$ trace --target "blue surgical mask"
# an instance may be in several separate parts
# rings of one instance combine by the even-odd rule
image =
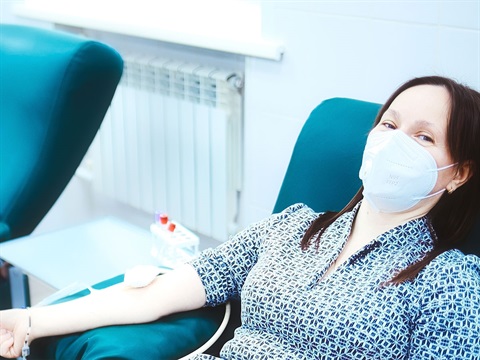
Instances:
[[[452,167],[454,164],[439,168],[431,154],[413,139],[400,130],[374,131],[368,137],[363,156],[362,165],[360,169],[359,176],[363,183],[364,189],[363,193],[364,197],[377,212],[394,213],[405,211],[412,208],[421,200],[443,193],[445,189],[430,194],[436,184],[439,171]]]

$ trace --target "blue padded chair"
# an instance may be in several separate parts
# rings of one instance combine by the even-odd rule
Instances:
[[[123,60],[115,50],[101,43],[58,31],[17,25],[0,24],[0,242],[20,237],[31,233],[53,205],[72,177],[93,139],[108,109],[123,70]],[[3,307],[10,305],[6,301],[9,297],[2,294]],[[6,290],[6,282],[2,280],[2,287]]]
[[[362,185],[358,173],[361,164],[363,151],[366,139],[381,105],[373,103],[344,98],[333,98],[323,102],[313,110],[303,127],[297,139],[273,212],[276,213],[293,204],[301,202],[319,212],[328,210],[337,211],[341,210],[355,194]],[[240,301],[231,302],[231,314],[230,323],[217,343],[211,348],[210,353],[217,355],[224,342],[233,337],[233,332],[241,323],[240,315],[241,311]],[[467,253],[473,253],[480,257],[480,213],[475,227],[461,250]]]
[[[26,235],[32,232],[60,195],[70,180],[92,141],[108,109],[123,70],[123,62],[119,54],[111,48],[98,42],[61,32],[22,26],[1,24],[0,29],[0,242]]]
[[[107,111],[123,70],[123,61],[117,52],[104,44],[62,32],[22,26],[1,24],[0,29],[0,241],[6,241],[30,234],[53,205],[70,180],[92,141]],[[200,351],[219,330],[227,318],[229,306],[206,309],[174,315],[155,323],[97,329],[87,332],[53,339],[49,338],[35,342],[29,359],[76,358],[124,358],[129,356],[133,359],[177,359],[184,354]],[[95,285],[97,289],[122,281],[121,276]],[[4,301],[10,297],[4,291],[0,296],[4,308],[12,306]],[[157,339],[153,346],[146,346],[144,339]],[[138,335],[139,343],[128,341]],[[86,295],[82,292],[73,296]]]
[[[362,185],[358,175],[366,139],[381,105],[357,100],[342,98],[334,98],[322,102],[311,114],[304,126],[298,138],[273,211],[278,212],[290,205],[299,202],[305,203],[316,211],[324,211],[328,210],[337,211],[344,207]],[[467,240],[459,250],[480,256],[480,213],[475,225]]]
[[[294,203],[302,202],[319,211],[328,210],[340,210],[356,192],[361,184],[358,176],[363,148],[368,134],[380,105],[356,100],[335,98],[325,101],[313,111],[304,126],[298,138],[276,203],[273,211],[277,212]],[[90,333],[69,336],[61,340],[56,346],[56,352],[68,351],[69,356],[74,349],[74,354],[81,354],[82,348],[97,354],[99,347],[105,344],[101,341],[95,341],[95,337],[103,330],[97,329]],[[229,325],[220,338],[207,352],[217,356],[223,343],[232,337],[234,329],[240,325],[240,303],[234,301]],[[153,343],[148,342],[149,347],[144,340],[135,346],[142,352],[152,350]],[[80,345],[75,344],[78,336],[93,339],[93,349],[86,339],[81,340]],[[476,232],[471,235],[471,243],[479,239],[478,226]],[[142,356],[136,358],[171,358],[166,355],[160,357],[157,351],[153,357]],[[126,354],[120,358],[128,359],[130,355]],[[140,333],[136,332],[137,337],[145,338]],[[111,357],[118,358],[118,352]],[[112,346],[105,348],[111,350]],[[108,344],[113,344],[110,339]]]
[[[379,104],[341,98],[334,98],[323,102],[313,110],[298,136],[273,212],[279,212],[293,203],[303,202],[316,211],[323,211],[327,210],[338,211],[345,206],[362,185],[358,176],[363,150],[368,133],[380,108]]]

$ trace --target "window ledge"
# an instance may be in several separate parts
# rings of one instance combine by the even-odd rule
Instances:
[[[284,52],[284,46],[279,42],[258,36],[252,36],[244,37],[212,34],[195,32],[194,29],[184,32],[160,27],[152,21],[139,22],[131,21],[133,17],[119,17],[103,16],[102,12],[88,11],[75,11],[76,9],[55,8],[35,6],[34,2],[15,6],[14,13],[21,17],[50,22],[58,24],[103,31],[184,45],[266,59],[280,61]]]

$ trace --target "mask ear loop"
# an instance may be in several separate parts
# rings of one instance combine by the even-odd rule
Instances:
[[[440,194],[445,191],[449,192],[447,193],[449,194],[453,193],[454,189],[450,189],[444,188],[432,194],[427,195],[422,197],[415,197],[412,199],[417,200],[421,200],[436,196],[436,195]],[[455,163],[448,165],[438,168],[429,170],[432,171],[439,171],[447,169],[454,166],[458,164],[459,163]]]
[[[458,163],[453,163],[449,165],[447,165],[439,168],[433,169],[428,170],[430,171],[441,171],[452,167],[458,165]]]
[[[436,196],[436,195],[440,194],[445,191],[447,190],[448,191],[445,187],[444,189],[442,189],[432,194],[427,195],[422,197],[413,197],[414,200],[421,200]]]

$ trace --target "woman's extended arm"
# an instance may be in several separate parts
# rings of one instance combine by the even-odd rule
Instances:
[[[88,296],[56,305],[35,308],[31,309],[31,326],[30,341],[42,337],[72,333],[109,325],[129,324],[149,322],[173,313],[195,309],[205,305],[205,291],[201,281],[195,270],[190,265],[186,265],[157,278],[150,285],[143,288],[131,288],[122,283],[103,290],[97,291]],[[16,357],[20,356],[28,325],[28,314],[26,310],[15,309],[0,312],[0,356],[9,357]]]

